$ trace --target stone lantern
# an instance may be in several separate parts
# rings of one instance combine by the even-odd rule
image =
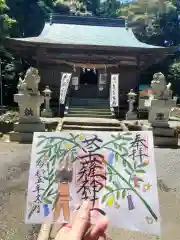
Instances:
[[[126,115],[126,120],[136,120],[137,118],[137,114],[138,113],[134,112],[134,104],[136,100],[137,95],[133,90],[132,88],[128,94],[127,93],[128,99],[129,107],[128,111]]]
[[[44,95],[44,108],[42,112],[41,111],[41,116],[44,117],[52,117],[53,113],[52,115],[52,110],[50,108],[50,104],[51,94],[52,92],[49,88],[49,86],[46,86],[45,90],[43,91]]]

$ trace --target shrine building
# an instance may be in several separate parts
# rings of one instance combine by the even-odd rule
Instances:
[[[5,42],[6,49],[16,57],[20,57],[30,63],[35,62],[34,66],[38,69],[41,77],[40,90],[44,90],[45,86],[48,84],[52,92],[52,101],[51,103],[56,115],[58,115],[57,110],[59,106],[60,90],[62,73],[73,73],[68,88],[65,103],[72,110],[70,115],[77,116],[83,116],[82,109],[96,108],[109,110],[111,74],[119,74],[118,93],[118,105],[115,109],[119,112],[127,110],[128,105],[127,100],[127,94],[131,88],[138,93],[141,72],[152,65],[161,61],[170,54],[170,49],[158,46],[153,46],[140,42],[135,36],[131,28],[128,28],[125,19],[88,17],[76,16],[51,15],[49,22],[46,22],[41,34],[37,37],[17,38],[7,38]],[[89,116],[87,112],[84,116]],[[74,115],[73,114],[73,106],[74,108]]]

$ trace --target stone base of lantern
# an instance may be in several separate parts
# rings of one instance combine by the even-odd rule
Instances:
[[[175,129],[171,128],[168,123],[165,123],[165,122],[161,124],[157,122],[152,124],[152,128],[154,139],[154,144],[155,146],[174,147],[178,146],[178,136],[176,134]]]
[[[14,141],[24,143],[31,143],[33,139],[33,133],[36,132],[44,132],[45,130],[45,124],[41,122],[38,122],[34,123],[16,123],[14,126],[14,131],[10,132],[10,141]]]
[[[44,117],[49,118],[53,117],[53,114],[51,110],[49,109],[50,110],[45,109],[44,108],[42,112],[41,110],[41,117]]]
[[[126,120],[137,120],[138,118],[137,119],[137,114],[134,112],[127,112],[126,116]]]

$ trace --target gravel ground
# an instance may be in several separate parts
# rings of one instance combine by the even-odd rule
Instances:
[[[32,145],[23,145],[15,143],[8,143],[0,142],[0,240],[33,240],[37,239],[37,233],[39,229],[39,226],[24,225],[24,215],[26,194],[31,146]],[[167,188],[168,192],[159,190],[160,203],[161,207],[162,225],[162,233],[163,231],[162,239],[167,240],[180,240],[180,198],[179,200],[180,192],[180,149],[161,149],[155,148],[155,157],[157,166],[158,178],[165,184],[164,189]],[[152,240],[157,238],[137,233],[121,230],[117,231],[113,229],[110,230],[113,240]]]

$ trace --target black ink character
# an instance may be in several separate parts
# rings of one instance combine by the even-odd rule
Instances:
[[[85,144],[85,147],[86,149],[83,149],[86,153],[87,151],[85,150],[87,149],[89,153],[90,152],[94,152],[100,149],[101,147],[97,144],[99,144],[103,142],[103,140],[99,138],[98,137],[97,135],[93,135],[93,138],[88,138],[87,140],[87,138],[83,141],[81,142]]]
[[[33,116],[33,111],[30,107],[30,109],[26,108],[24,111],[24,116],[29,117],[29,116]]]

